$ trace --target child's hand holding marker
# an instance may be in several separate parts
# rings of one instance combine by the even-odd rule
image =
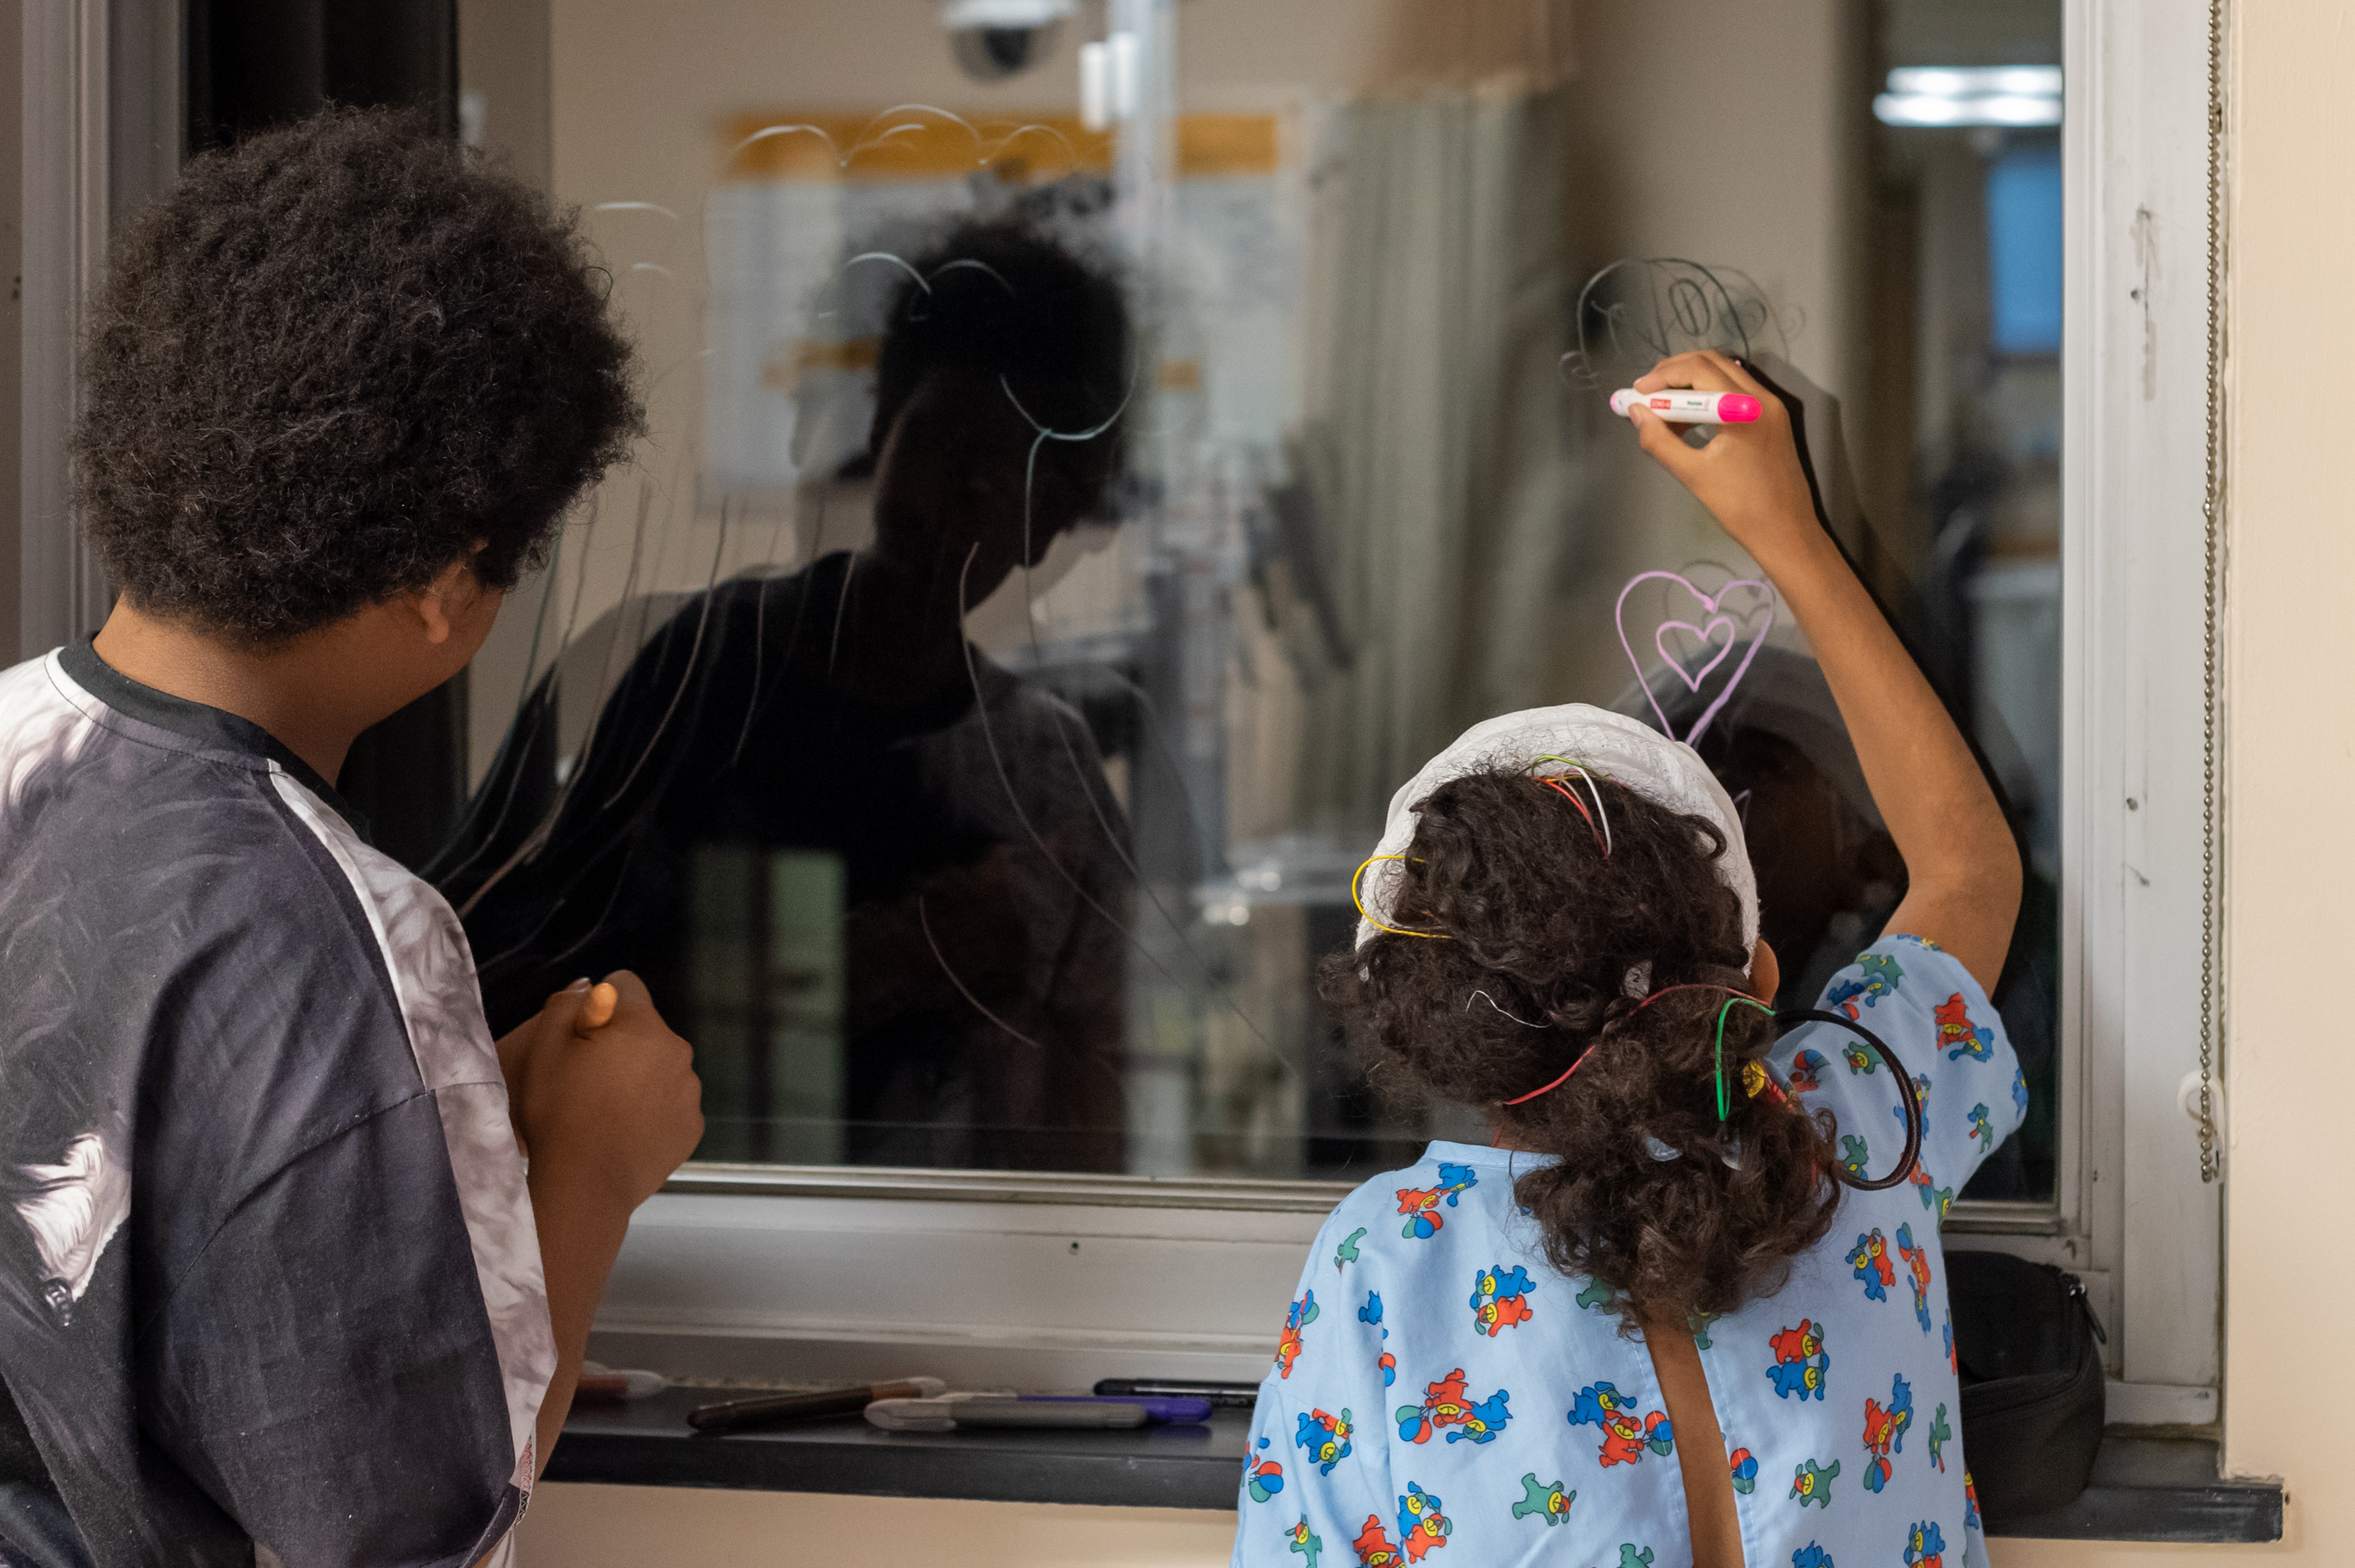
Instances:
[[[551,997],[537,1019],[516,1034],[528,1036],[507,1075],[514,1116],[536,1170],[556,1160],[570,1179],[602,1186],[613,1200],[633,1209],[659,1188],[701,1138],[700,1086],[692,1065],[692,1047],[663,1023],[642,980],[623,969],[592,985],[583,979]]]
[[[1768,556],[1803,546],[1830,546],[1816,522],[1812,497],[1798,458],[1786,408],[1733,359],[1710,350],[1664,359],[1634,385],[1636,394],[1689,392],[1742,396],[1750,405],[1751,418],[1720,424],[1717,435],[1700,449],[1687,445],[1682,433],[1690,418],[1661,417],[1645,402],[1630,401],[1625,410],[1644,451],[1691,491],[1738,542],[1772,572]]]
[[[619,992],[611,982],[593,983],[585,976],[549,997],[541,1012],[495,1043],[502,1074],[507,1087],[510,1112],[520,1147],[529,1155],[521,1120],[526,1096],[526,1082],[535,1046],[544,1034],[565,1036],[605,1027],[619,1006]]]

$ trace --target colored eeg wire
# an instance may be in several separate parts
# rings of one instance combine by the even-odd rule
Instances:
[[[1637,1004],[1636,1012],[1665,995],[1689,990],[1709,990],[1728,992],[1728,998],[1717,1018],[1713,1052],[1718,1116],[1721,1125],[1729,1115],[1729,1101],[1722,1060],[1722,1046],[1725,1026],[1732,1008],[1736,1005],[1748,1005],[1774,1017],[1774,1009],[1766,1003],[1731,986],[1695,982],[1668,987],[1653,992]]]
[[[1593,799],[1593,811],[1556,776],[1536,776],[1535,781],[1560,793],[1576,808],[1597,837],[1606,860],[1610,858],[1613,843],[1606,811],[1596,780],[1583,766],[1567,758],[1548,754],[1532,760],[1560,762],[1578,775],[1586,784]],[[1360,885],[1367,869],[1376,861],[1406,859],[1403,854],[1374,854],[1363,862],[1353,875],[1351,883],[1352,901],[1362,919],[1376,929],[1391,934],[1435,939],[1455,939],[1448,934],[1409,930],[1386,925],[1367,910],[1360,894]]]
[[[1416,931],[1391,927],[1376,918],[1364,906],[1360,893],[1360,884],[1367,869],[1378,860],[1403,861],[1408,858],[1402,854],[1377,854],[1367,857],[1353,875],[1350,886],[1353,903],[1361,917],[1370,926],[1379,930],[1391,934],[1430,939],[1455,939],[1451,934]]]
[[[1540,1087],[1502,1102],[1507,1107],[1515,1106],[1545,1095],[1570,1078],[1600,1042],[1589,1041],[1586,1047],[1562,1074]]]
[[[1473,997],[1483,1000],[1499,1015],[1522,1027],[1531,1029],[1545,1029],[1550,1025],[1529,1022],[1504,1011],[1485,990],[1475,989],[1467,998],[1465,1011],[1469,1012]]]
[[[1586,816],[1591,830],[1596,831],[1603,845],[1604,858],[1610,859],[1613,844],[1607,816],[1597,781],[1585,767],[1568,758],[1548,753],[1533,758],[1533,762],[1559,761],[1586,782],[1594,802],[1594,814],[1588,814],[1584,805],[1559,779],[1559,776],[1538,776],[1538,781],[1560,791]]]
[[[1771,1006],[1730,986],[1694,982],[1664,988],[1646,996],[1633,1011],[1639,1012],[1662,997],[1675,992],[1694,990],[1709,990],[1728,992],[1728,1000],[1721,1009],[1716,1023],[1713,1057],[1719,1121],[1723,1124],[1729,1113],[1729,1103],[1722,1062],[1722,1043],[1726,1022],[1732,1006],[1742,1004],[1752,1006],[1773,1016],[1774,1011]]]
[[[1556,776],[1544,776],[1534,779],[1535,782],[1561,795],[1578,810],[1600,844],[1602,841],[1601,832],[1586,804],[1581,800]]]
[[[1635,1010],[1639,1012],[1659,997],[1678,991],[1700,989],[1730,992],[1718,1015],[1713,1050],[1719,1121],[1722,1124],[1728,1118],[1730,1104],[1722,1062],[1723,1031],[1732,1008],[1736,1005],[1748,1005],[1773,1015],[1772,1007],[1729,986],[1694,983],[1668,987],[1646,997]],[[1542,1096],[1569,1080],[1600,1040],[1591,1042],[1566,1071],[1540,1087],[1502,1102],[1503,1106],[1515,1106]]]
[[[1729,997],[1718,1014],[1713,1050],[1718,1118],[1721,1128],[1730,1114],[1729,1098],[1722,1058],[1723,1033],[1732,1008],[1736,1005],[1748,1005],[1774,1016],[1772,1007],[1751,997],[1737,993]]]

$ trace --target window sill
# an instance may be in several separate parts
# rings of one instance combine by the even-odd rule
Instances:
[[[662,1189],[667,1194],[1081,1205],[1124,1208],[1167,1208],[1325,1214],[1355,1189],[1352,1181],[1207,1177],[1178,1178],[932,1168],[788,1165],[694,1161],[682,1166]],[[2064,1234],[2066,1224],[2051,1202],[1974,1200],[1966,1197],[1955,1202],[1941,1224],[1942,1233],[2038,1235]]]
[[[836,1421],[771,1432],[719,1437],[695,1435],[684,1422],[688,1408],[721,1396],[706,1390],[677,1390],[625,1406],[582,1407],[570,1420],[545,1478],[553,1481],[1090,1505],[1233,1510],[1247,1436],[1247,1414],[1221,1411],[1207,1427],[1116,1432],[885,1433],[860,1421]],[[2105,1443],[2088,1491],[2065,1510],[1998,1524],[1991,1534],[2053,1539],[2189,1542],[2262,1542],[2282,1538],[2283,1496],[2278,1484],[2219,1480],[2213,1443],[2111,1436]]]
[[[2284,1492],[2279,1482],[2222,1479],[2218,1474],[2217,1447],[2213,1441],[2125,1436],[2114,1429],[2105,1439],[2087,1490],[2067,1507],[2041,1515],[1989,1520],[1988,1534],[2021,1538],[2190,1543],[2262,1543],[2283,1539]]]

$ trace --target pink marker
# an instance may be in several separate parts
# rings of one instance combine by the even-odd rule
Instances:
[[[1611,394],[1610,406],[1614,415],[1626,417],[1634,406],[1644,405],[1655,417],[1668,422],[1724,424],[1755,422],[1761,416],[1761,404],[1755,397],[1739,393],[1719,393],[1685,389],[1667,389],[1647,394],[1629,387]]]

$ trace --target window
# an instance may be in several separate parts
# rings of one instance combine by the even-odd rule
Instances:
[[[465,915],[502,1026],[579,968],[640,967],[699,1044],[715,1160],[1345,1181],[1395,1163],[1464,1107],[1396,1106],[1372,1092],[1316,1001],[1314,969],[1353,929],[1350,878],[1398,781],[1471,721],[1572,696],[1615,705],[1698,743],[1748,809],[1789,1003],[1809,1002],[1895,906],[1904,876],[1802,641],[1732,544],[1636,453],[1604,399],[1667,351],[1720,345],[1757,357],[1809,403],[1831,524],[1917,645],[2008,794],[2034,874],[2030,916],[1998,996],[2042,1110],[1969,1195],[2049,1206],[2055,1197],[2061,668],[2059,9],[2055,3],[1959,25],[1947,6],[1889,5],[1872,69],[1918,111],[1873,119],[1845,68],[1839,23],[1789,48],[1806,71],[1753,102],[1782,161],[1816,182],[1764,226],[1672,169],[1614,188],[1654,155],[1640,83],[1660,26],[1496,6],[1438,32],[1447,69],[1390,60],[1388,90],[1242,50],[1255,18],[1151,7],[1103,26],[1051,4],[979,54],[955,7],[826,47],[807,20],[746,6],[666,37],[555,10],[555,187],[582,207],[646,358],[655,436],[576,523],[515,620],[531,641],[478,666],[475,696],[517,722],[435,874]],[[1859,156],[1880,255],[1855,265],[1835,173]],[[1317,11],[1316,33],[1397,51],[1407,19]],[[1975,94],[1971,70],[1992,59],[2033,90]],[[834,51],[870,101],[792,59]]]
[[[989,6],[554,1],[544,37],[461,7],[461,122],[581,210],[645,359],[650,438],[574,519],[473,673],[471,804],[431,872],[465,913],[497,1022],[582,969],[638,967],[698,1046],[712,1117],[703,1161],[643,1215],[609,1303],[608,1329],[748,1330],[823,1346],[846,1369],[876,1342],[1022,1343],[1038,1359],[1251,1372],[1266,1308],[1333,1190],[1477,1118],[1373,1094],[1317,1010],[1312,969],[1350,936],[1349,883],[1394,786],[1469,721],[1538,702],[1596,700],[1689,735],[1749,802],[1774,940],[1800,1001],[1894,906],[1900,877],[1802,643],[1708,519],[1635,453],[1602,398],[1667,348],[1742,346],[1803,398],[1829,522],[1985,754],[2021,833],[2032,890],[1998,1001],[2029,1069],[2037,1118],[1980,1177],[1951,1223],[2088,1275],[2143,1419],[2213,1414],[2215,1218],[2174,1093],[2197,1052],[2200,807],[2198,659],[2179,630],[2197,610],[2200,148],[2175,130],[2201,81],[2198,20],[2181,2],[1821,5],[1696,29],[1665,12],[1576,4],[1004,0]],[[1135,1287],[1042,1315],[1035,1280],[1100,1247],[1124,1249]],[[923,1254],[939,1279],[879,1318],[839,1284]]]

